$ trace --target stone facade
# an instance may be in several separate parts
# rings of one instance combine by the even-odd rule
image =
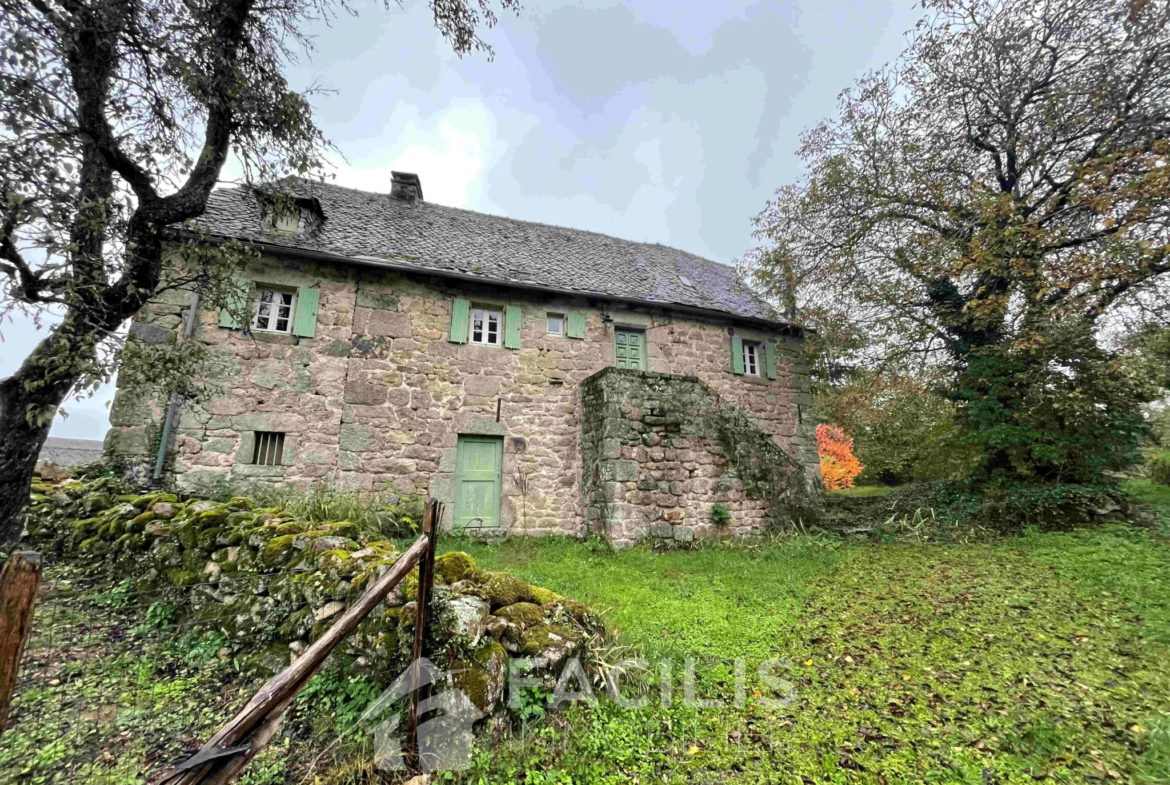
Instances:
[[[176,429],[167,476],[180,490],[221,482],[306,486],[323,482],[370,492],[392,485],[400,491],[426,493],[445,501],[448,520],[454,505],[457,437],[463,433],[503,436],[501,526],[514,533],[581,533],[587,526],[583,484],[581,382],[614,362],[614,327],[645,330],[647,371],[693,376],[724,401],[747,412],[760,430],[812,468],[816,466],[814,422],[803,338],[736,322],[602,300],[553,294],[417,273],[393,272],[370,266],[318,263],[288,256],[268,256],[244,275],[259,284],[318,290],[320,305],[313,337],[225,329],[214,311],[200,309],[193,338],[210,349],[219,394],[204,404],[185,407]],[[449,341],[452,301],[457,297],[501,307],[516,306],[523,317],[518,350]],[[151,462],[158,443],[164,406],[119,394],[112,409],[107,450],[130,459]],[[730,363],[729,334],[776,343],[777,374],[774,380],[733,374]],[[188,296],[172,293],[149,305],[135,321],[179,334]],[[258,430],[286,434],[281,466],[252,465],[253,437]],[[547,334],[548,312],[582,314],[586,319],[583,339]],[[754,526],[760,506],[743,502],[737,510],[736,527]]]

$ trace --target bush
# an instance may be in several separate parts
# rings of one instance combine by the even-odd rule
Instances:
[[[1103,485],[1047,484],[1019,484],[981,489],[962,481],[908,484],[882,496],[830,495],[827,500],[829,508],[828,527],[842,531],[888,531],[892,529],[921,528],[918,524],[930,520],[931,540],[969,539],[972,535],[1017,534],[1029,526],[1045,531],[1070,530],[1084,525],[1113,522],[1127,518],[1131,511],[1128,497],[1119,488]]]
[[[712,524],[718,527],[726,527],[730,522],[732,517],[728,508],[723,503],[717,503],[712,506],[710,513],[710,517]]]
[[[853,487],[855,478],[864,468],[853,454],[852,449],[853,441],[838,427],[827,425],[819,425],[816,431],[824,488],[830,491]]]
[[[1147,462],[1147,469],[1150,479],[1159,485],[1170,486],[1170,451],[1165,451],[1151,457]]]

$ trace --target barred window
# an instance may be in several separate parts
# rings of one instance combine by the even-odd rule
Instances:
[[[254,447],[252,463],[256,465],[274,466],[282,464],[285,436],[284,432],[255,432]]]

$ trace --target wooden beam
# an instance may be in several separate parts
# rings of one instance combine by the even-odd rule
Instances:
[[[0,734],[7,725],[8,712],[15,689],[20,662],[31,630],[37,590],[42,570],[41,556],[34,552],[16,552],[9,557],[0,575]]]

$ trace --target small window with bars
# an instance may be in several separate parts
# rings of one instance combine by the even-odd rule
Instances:
[[[282,465],[283,455],[285,440],[285,433],[279,432],[255,432],[252,462],[255,465],[272,466]]]
[[[470,340],[472,344],[493,345],[500,345],[502,333],[502,315],[500,311],[494,311],[477,308],[471,310]]]
[[[292,329],[293,317],[296,299],[296,293],[262,289],[257,291],[252,329],[257,331],[283,333],[290,333]]]
[[[745,375],[760,376],[760,344],[746,341],[743,344],[743,367]]]

